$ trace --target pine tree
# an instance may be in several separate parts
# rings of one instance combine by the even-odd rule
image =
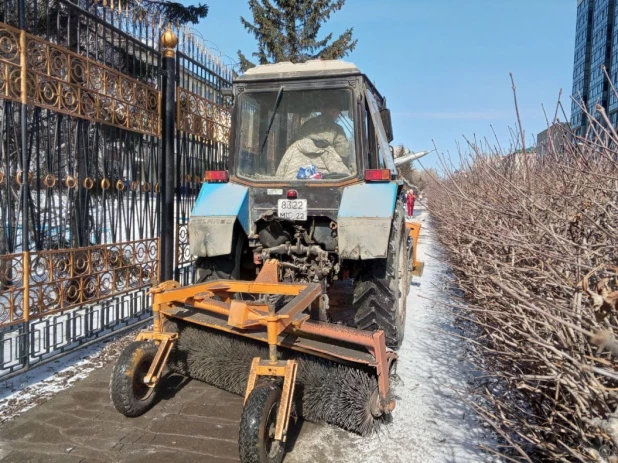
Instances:
[[[178,2],[166,0],[127,0],[131,8],[141,9],[161,18],[164,23],[169,22],[173,24],[197,24],[202,19],[206,17],[208,13],[208,5],[200,3],[196,5],[186,5]]]
[[[259,64],[265,64],[286,61],[297,63],[316,58],[327,59],[336,59],[343,58],[356,47],[357,40],[353,39],[353,28],[349,28],[334,40],[332,33],[321,39],[317,37],[324,22],[328,20],[333,13],[340,10],[344,5],[346,0],[248,0],[253,16],[253,24],[241,16],[241,22],[247,31],[254,35],[258,43],[258,52],[253,54]],[[239,49],[238,54],[242,71],[255,66]]]

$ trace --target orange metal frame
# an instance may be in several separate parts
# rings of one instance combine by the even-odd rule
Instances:
[[[406,229],[408,229],[409,235],[413,241],[413,259],[412,274],[416,276],[421,276],[424,268],[424,263],[420,261],[417,261],[416,257],[418,240],[420,233],[421,228],[421,224],[417,222],[406,222]]]
[[[220,280],[183,287],[173,281],[164,282],[152,289],[154,325],[153,332],[159,335],[148,335],[157,342],[161,351],[170,349],[175,339],[163,330],[165,318],[175,318],[268,343],[271,350],[270,360],[255,359],[250,375],[247,397],[257,376],[261,375],[285,377],[284,386],[283,408],[290,408],[293,394],[293,381],[289,383],[289,375],[295,375],[296,365],[277,361],[276,348],[283,347],[343,363],[364,365],[375,370],[379,385],[372,406],[376,416],[393,410],[395,402],[390,396],[390,368],[397,358],[395,352],[387,351],[383,331],[371,332],[310,320],[309,312],[312,306],[318,303],[322,290],[321,285],[309,283],[278,283],[279,268],[277,261],[267,261],[255,282]],[[234,299],[236,293],[286,296],[291,299],[275,312],[274,306],[264,302],[245,301]],[[147,376],[151,380],[149,386],[159,378],[168,354],[164,352],[157,356],[162,362],[154,362]],[[276,434],[284,437],[288,419],[278,422]]]

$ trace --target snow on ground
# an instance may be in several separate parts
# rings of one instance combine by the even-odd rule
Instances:
[[[305,423],[299,437],[286,457],[286,463],[393,462],[415,463],[448,462],[459,463],[494,461],[479,449],[479,443],[491,446],[494,442],[492,432],[481,424],[464,399],[468,387],[480,374],[466,359],[466,344],[459,336],[463,334],[455,327],[453,310],[449,305],[447,284],[449,268],[442,260],[441,250],[425,213],[421,212],[414,220],[423,222],[417,259],[425,262],[424,276],[415,279],[409,294],[405,341],[399,352],[398,373],[400,379],[393,389],[399,398],[393,414],[393,423],[383,427],[380,433],[368,438],[362,438],[331,426]],[[96,344],[6,381],[0,381],[0,424],[47,400],[57,392],[84,378],[115,356],[134,338],[134,334],[128,334],[114,340]]]
[[[0,380],[0,423],[13,419],[33,407],[50,399],[54,394],[69,387],[74,383],[87,377],[93,371],[100,368],[112,358],[117,357],[127,344],[134,340],[136,333],[132,332],[115,337],[76,351],[50,363],[40,366],[16,376],[8,380]]]
[[[478,373],[466,359],[466,348],[454,323],[454,316],[449,305],[446,285],[449,268],[442,262],[440,247],[424,212],[414,219],[423,222],[417,259],[426,262],[422,278],[415,278],[408,299],[405,339],[399,355],[397,372],[401,380],[393,387],[399,399],[393,414],[393,423],[382,428],[380,433],[366,439],[330,426],[310,426],[294,444],[293,450],[286,459],[286,463],[317,461],[324,462],[406,462],[456,462],[460,463],[493,461],[492,457],[478,449],[479,442],[491,446],[493,437],[492,432],[480,424],[476,416],[463,399],[468,385]]]

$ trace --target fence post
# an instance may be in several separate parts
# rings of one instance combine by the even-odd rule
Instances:
[[[175,157],[174,148],[176,108],[175,100],[176,94],[175,57],[175,48],[178,42],[177,37],[169,25],[161,37],[162,57],[163,64],[162,81],[162,157],[160,167],[160,212],[159,216],[160,230],[160,271],[161,281],[173,280],[174,254],[174,199],[175,177]]]
[[[27,121],[28,102],[27,97],[27,74],[26,9],[26,0],[19,0],[19,7],[20,51],[21,85],[20,89],[21,97],[20,114],[21,136],[21,149],[22,171],[17,173],[19,182],[21,182],[22,220],[22,252],[23,260],[22,264],[23,292],[23,310],[25,335],[24,340],[24,356],[21,364],[27,369],[30,364],[30,318],[29,295],[30,278],[29,229],[29,165],[27,141],[28,130]]]

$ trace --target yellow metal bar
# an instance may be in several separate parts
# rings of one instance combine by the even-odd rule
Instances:
[[[149,293],[153,295],[153,331],[158,333],[162,333],[163,331],[162,315],[161,315],[160,311],[166,302],[161,300],[163,295],[167,294],[167,291],[169,291],[179,287],[179,283],[171,280],[161,283],[157,286],[150,289]]]
[[[23,105],[20,111],[27,111],[27,80],[26,32],[23,29],[20,33],[20,57],[21,75],[20,98]],[[30,289],[30,254],[28,249],[23,252],[23,270],[24,290],[23,301],[24,319],[26,322],[30,320],[29,293]],[[23,182],[25,183],[29,181],[28,176],[28,166],[24,165],[22,170]],[[22,243],[27,244],[27,236],[22,236]],[[22,217],[22,220],[28,221],[28,217]],[[22,150],[26,150],[26,146],[22,146]]]
[[[257,368],[260,362],[260,357],[255,357],[252,362],[248,379],[246,392],[244,399],[245,404],[249,396],[255,385],[256,380],[257,376]]]
[[[26,250],[23,254],[23,267],[24,293],[23,297],[24,311],[24,321],[30,321],[30,299],[29,295],[30,287],[30,252]],[[25,240],[22,241],[25,242]]]
[[[20,97],[23,104],[27,104],[27,72],[26,37],[26,33],[23,29],[20,33],[20,55],[21,77],[21,93]],[[26,179],[27,171],[24,175],[24,180]],[[24,171],[26,170],[24,165]]]
[[[297,370],[297,363],[293,360],[288,360],[285,369],[281,400],[279,406],[275,432],[275,439],[280,441],[285,442],[287,436],[287,432],[291,410],[291,406],[293,401],[294,396],[295,382]]]
[[[173,289],[167,289],[160,295],[159,304],[174,302],[183,304],[190,298],[201,292],[207,292],[236,293],[238,292],[256,294],[267,294],[290,295],[297,296],[308,286],[303,284],[275,283],[258,283],[243,281],[222,280],[197,284],[184,287],[179,286]]]
[[[281,362],[277,362],[274,366],[269,363],[264,364],[260,363],[256,368],[256,376],[278,376],[282,377],[285,376],[286,366],[282,366]]]
[[[207,310],[207,311],[221,315],[228,316],[230,315],[230,304],[223,302],[209,299],[204,301],[191,301],[191,306],[200,309]]]
[[[144,379],[144,383],[149,387],[153,387],[157,385],[173,346],[178,337],[178,333],[149,332],[145,331],[139,333],[136,339],[139,341],[146,340],[153,340],[159,343],[159,347],[147,374]]]

